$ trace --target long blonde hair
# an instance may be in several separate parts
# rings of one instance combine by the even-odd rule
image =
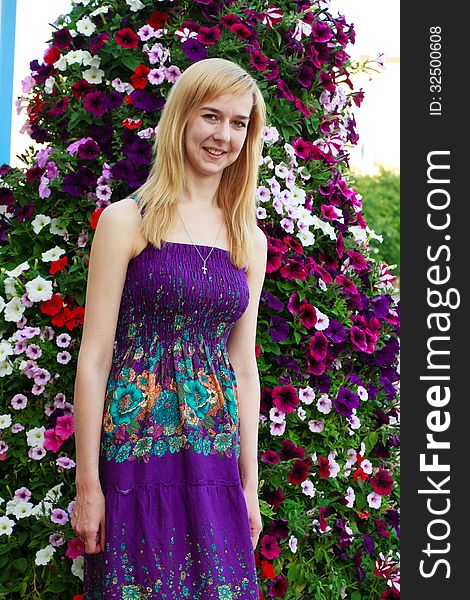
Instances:
[[[185,70],[171,89],[162,112],[154,144],[153,164],[146,182],[133,193],[139,206],[144,209],[141,225],[141,234],[150,243],[159,249],[176,216],[177,199],[185,184],[184,151],[184,137],[186,126],[192,111],[203,103],[224,94],[242,95],[252,92],[253,104],[244,144],[236,161],[223,170],[217,194],[218,202],[223,211],[232,262],[237,268],[248,267],[251,254],[256,223],[256,193],[259,165],[264,143],[264,129],[266,122],[266,106],[261,92],[253,78],[238,64],[223,58],[210,58],[194,63]]]

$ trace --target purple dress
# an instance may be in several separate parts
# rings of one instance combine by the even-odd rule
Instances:
[[[207,261],[207,274],[203,273],[201,259],[194,245],[166,241],[159,250],[150,244],[129,263],[120,306],[112,364],[106,388],[99,461],[100,482],[106,499],[105,552],[84,555],[84,599],[108,599],[239,600],[258,599],[258,583],[246,504],[237,465],[240,452],[239,403],[235,373],[229,359],[226,342],[231,329],[247,308],[249,295],[245,269],[234,268],[228,251],[215,247]],[[206,257],[211,247],[198,245],[199,252]]]

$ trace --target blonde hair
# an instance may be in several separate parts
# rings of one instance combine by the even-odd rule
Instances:
[[[253,240],[256,224],[256,193],[259,165],[264,143],[264,129],[266,122],[266,107],[262,94],[253,78],[238,64],[222,58],[202,59],[188,67],[172,87],[161,115],[154,144],[154,157],[149,175],[145,183],[133,193],[138,204],[143,210],[141,233],[145,239],[159,249],[166,233],[173,223],[176,216],[177,199],[185,184],[184,151],[184,134],[191,112],[205,102],[224,94],[243,95],[252,92],[253,104],[244,144],[236,161],[224,169],[217,193],[218,202],[223,211],[232,262],[237,268],[248,267],[253,245]]]

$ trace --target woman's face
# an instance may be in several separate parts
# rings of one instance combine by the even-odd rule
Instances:
[[[185,139],[187,158],[191,167],[200,174],[211,175],[222,172],[226,167],[237,160],[246,138],[248,123],[253,101],[251,92],[243,96],[223,95],[204,103],[193,112],[186,126]],[[220,156],[212,156],[207,149],[211,149],[215,152],[224,151]]]

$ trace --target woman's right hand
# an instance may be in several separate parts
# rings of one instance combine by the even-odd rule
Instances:
[[[94,554],[104,551],[105,543],[105,498],[100,486],[87,487],[78,485],[74,507],[71,518],[71,525],[76,535],[85,542],[85,552],[89,554]]]

